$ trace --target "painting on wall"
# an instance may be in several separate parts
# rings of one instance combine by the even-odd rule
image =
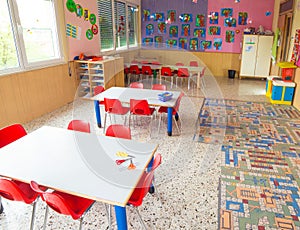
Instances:
[[[233,9],[231,8],[222,8],[221,11],[221,16],[228,17],[232,17],[233,15]]]
[[[179,48],[183,49],[187,49],[187,38],[179,38]]]
[[[217,26],[210,26],[209,29],[209,35],[220,35],[221,33],[221,27]]]
[[[154,25],[152,24],[147,24],[146,27],[146,35],[149,36],[154,34]]]
[[[200,28],[198,29],[194,29],[194,34],[193,32],[194,37],[205,37],[206,29],[204,28]]]
[[[203,14],[198,14],[196,15],[196,19],[195,26],[198,27],[205,27],[205,15]]]
[[[200,45],[201,49],[208,50],[206,49],[211,49],[212,43],[211,41],[207,41],[205,40],[206,41],[201,41]]]
[[[222,48],[222,38],[214,38],[214,40],[213,44],[214,50],[221,50]]]
[[[248,13],[246,12],[239,12],[238,15],[238,24],[241,25],[247,25],[248,15]]]
[[[183,13],[185,14],[181,14],[180,17],[179,16],[181,22],[192,22],[193,21],[192,16],[192,14],[191,14]]]
[[[208,15],[210,24],[218,24],[219,17],[219,13],[217,12],[210,12],[209,17]]]
[[[154,39],[154,43],[156,48],[162,48],[163,46],[163,37],[161,36],[155,36]]]
[[[169,30],[169,34],[170,38],[177,37],[178,37],[178,26],[170,26]]]
[[[151,17],[150,10],[148,9],[144,9],[143,12],[143,21],[150,21],[150,15]]]
[[[165,21],[164,14],[165,13],[154,13],[153,18],[154,21],[159,22],[164,22]]]
[[[182,24],[181,36],[190,36],[190,24]]]
[[[224,26],[227,27],[236,27],[236,19],[231,17],[227,18],[225,18],[224,22]]]
[[[191,38],[190,41],[190,50],[195,51],[199,50],[198,49],[198,39],[196,38]]]
[[[168,39],[167,38],[166,43],[167,48],[177,48],[177,40],[175,39]]]
[[[228,43],[233,43],[234,41],[235,32],[233,31],[227,30],[226,32],[225,41]]]
[[[143,37],[142,45],[145,46],[149,47],[153,45],[153,38],[149,37],[145,37],[144,39]]]
[[[174,10],[168,10],[167,17],[167,19],[169,23],[173,23],[176,22],[176,11]]]
[[[166,32],[166,26],[165,22],[162,22],[158,23],[158,33],[161,34],[165,34]]]

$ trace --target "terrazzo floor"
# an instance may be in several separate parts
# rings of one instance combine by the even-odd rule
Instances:
[[[158,152],[162,154],[162,163],[155,173],[156,183],[156,193],[152,195],[148,194],[139,208],[142,217],[149,229],[218,229],[218,190],[220,173],[221,157],[220,145],[206,144],[197,142],[193,140],[196,127],[196,120],[204,97],[211,98],[220,98],[267,102],[265,95],[265,81],[258,79],[239,79],[217,78],[205,76],[206,87],[200,91],[193,87],[189,90],[182,88],[186,95],[182,100],[179,114],[181,118],[181,134],[173,127],[173,137],[166,136],[166,126],[165,122],[158,132],[158,120],[154,120],[150,125],[150,132],[148,121],[144,120],[132,127],[132,139],[140,141],[150,142],[159,144]],[[30,132],[44,125],[66,128],[71,119],[81,119],[91,122],[91,131],[103,136],[103,130],[96,127],[93,105],[91,101],[76,98],[74,102],[24,125],[27,131]],[[22,203],[9,201],[2,199],[4,207],[4,213],[0,215],[0,229],[28,229],[31,216],[31,206]],[[96,202],[84,218],[83,229],[108,229],[108,224],[106,212],[103,203]],[[79,222],[50,210],[46,229],[78,229]],[[128,206],[127,211],[128,229],[143,229],[133,209]],[[42,202],[38,200],[34,229],[42,229],[45,206]],[[113,220],[113,229],[117,229],[114,218]],[[114,119],[121,119],[119,116]]]

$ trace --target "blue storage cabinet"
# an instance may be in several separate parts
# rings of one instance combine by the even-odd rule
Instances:
[[[282,104],[291,105],[292,103],[294,92],[294,91],[296,84],[293,82],[286,82],[279,80],[273,80],[272,83],[272,91],[270,101],[274,104]]]

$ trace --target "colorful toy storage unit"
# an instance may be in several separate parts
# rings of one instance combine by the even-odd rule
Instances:
[[[272,104],[280,104],[291,105],[292,103],[295,87],[296,84],[293,82],[287,82],[279,80],[273,80],[272,83],[272,91],[270,100]]]
[[[294,81],[293,80],[294,74],[294,69],[298,67],[291,62],[279,62],[278,65],[281,68],[282,72],[283,73],[281,73],[283,81],[290,82]]]
[[[267,76],[266,83],[266,96],[270,98],[272,94],[272,85],[273,87],[272,81],[275,80],[281,80],[281,77],[279,76]]]

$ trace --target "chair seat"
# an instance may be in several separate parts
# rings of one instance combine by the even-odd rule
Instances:
[[[121,115],[124,115],[128,113],[130,109],[129,107],[120,107],[119,109],[118,107],[118,111],[116,114],[113,110],[111,111],[109,113]]]
[[[129,205],[132,205],[136,207],[141,205],[143,200],[142,198],[141,200],[141,194],[144,192],[142,191],[146,188],[143,188],[143,182],[145,181],[147,174],[145,173],[144,172],[138,184],[134,190],[134,191],[131,196],[128,202]]]
[[[149,107],[150,111],[150,113],[149,114],[145,114],[144,110],[140,109],[136,109],[134,113],[132,114],[137,115],[147,115],[145,116],[150,115],[152,115],[154,113],[155,109],[156,108]]]
[[[161,106],[160,108],[159,106],[158,113],[168,113],[168,107]],[[175,115],[177,112],[173,107],[172,114],[173,115]]]

